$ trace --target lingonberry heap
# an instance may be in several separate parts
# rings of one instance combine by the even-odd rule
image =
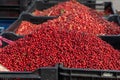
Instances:
[[[77,68],[81,68],[100,69],[105,69],[116,70],[120,70],[120,53],[111,46],[97,37],[96,36],[81,32],[80,31],[63,29],[60,27],[55,26],[57,27],[50,26],[52,27],[46,26],[48,27],[42,27],[37,30],[33,33],[28,35],[23,38],[18,40],[14,43],[7,46],[3,48],[2,52],[0,54],[0,64],[1,64],[9,69],[9,70],[14,71],[32,71],[38,68],[47,66],[53,66],[57,63],[62,63],[66,66],[64,67]]]
[[[16,32],[18,34],[22,35],[26,35],[33,32],[35,30],[41,26],[46,26],[50,25],[54,27],[60,27],[65,28],[69,30],[76,30],[92,34],[97,35],[107,35],[116,34],[120,34],[120,27],[116,25],[112,24],[114,23],[109,22],[106,20],[105,20],[95,11],[77,2],[68,1],[68,2],[61,3],[51,8],[44,11],[42,12],[45,14],[49,14],[50,16],[53,15],[62,15],[60,16],[56,19],[52,20],[50,20],[42,24],[39,24],[36,28],[36,24],[34,27],[33,25],[29,26],[23,26],[26,25],[32,24],[31,23],[23,21],[24,22],[20,23],[24,25],[20,25]]]
[[[64,15],[64,14],[69,12],[74,9],[75,10],[80,9],[81,7],[82,11],[84,8],[84,12],[86,9],[86,11],[90,10],[91,11],[95,11],[93,12],[100,16],[102,16],[102,14],[96,11],[95,10],[83,5],[76,1],[67,1],[65,2],[59,3],[59,4],[47,9],[43,10],[44,11],[35,10],[32,14],[36,16],[57,16]]]

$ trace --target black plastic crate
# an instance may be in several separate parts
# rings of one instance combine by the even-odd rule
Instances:
[[[104,17],[107,17],[112,14],[116,14],[115,8],[113,6],[112,2],[101,2],[103,3],[99,2],[95,1],[97,2],[94,4],[95,3],[90,3],[92,7],[92,4],[96,7],[94,9],[102,14],[103,14]],[[86,1],[87,0],[85,0],[85,1]]]
[[[8,29],[5,30],[5,32],[15,32],[18,28],[22,21],[28,21],[34,24],[40,24],[47,21],[48,20],[54,19],[58,17],[46,16],[38,16],[40,17],[34,16],[25,12],[24,12],[22,13],[21,14],[17,20],[12,24],[10,25]]]
[[[25,11],[28,7],[33,1],[34,0],[0,0],[0,18],[10,18],[10,19],[14,18],[18,18],[21,13],[21,12]]]
[[[99,36],[102,40],[107,42],[108,43],[114,48],[120,50],[120,35],[110,35],[106,36]]]
[[[20,8],[21,12],[27,10],[28,9],[28,5],[29,6],[36,0],[19,0],[20,2]]]
[[[19,8],[4,8],[0,7],[0,18],[17,18],[21,12]]]
[[[111,14],[113,15],[109,15],[107,18],[108,21],[117,23],[120,27],[120,15],[118,14]]]
[[[0,6],[3,7],[10,7],[15,6],[13,7],[18,7],[22,10],[26,10],[26,6],[27,8],[32,2],[33,1],[35,0],[0,0]]]
[[[26,11],[26,12],[31,13],[35,11],[37,9],[38,10],[42,10],[47,9],[59,3],[58,1],[52,0],[54,1],[48,0],[50,1],[44,0],[46,1],[43,0],[39,0],[41,1],[34,1],[29,7]],[[66,1],[68,0],[63,0]]]
[[[104,2],[104,10],[106,11],[110,11],[112,13],[110,14],[115,14],[116,12],[113,6],[112,2]]]
[[[95,6],[99,4],[96,4],[96,0],[76,0],[79,2],[91,8],[95,9]]]
[[[74,68],[70,68],[62,67],[64,66],[59,64],[54,67],[42,67],[37,70],[36,70],[33,72],[0,72],[0,80],[120,80],[120,71],[110,70],[94,70],[86,69]]]
[[[0,5],[19,5],[19,0],[0,0]]]

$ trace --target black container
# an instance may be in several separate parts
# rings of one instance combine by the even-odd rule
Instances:
[[[58,1],[52,0],[54,1],[48,0],[50,1],[44,0],[46,1],[43,0],[39,0],[41,1],[34,1],[29,7],[26,11],[26,12],[31,13],[35,11],[37,9],[38,10],[42,10],[47,9],[59,3]],[[68,0],[63,0],[66,1]]]
[[[23,11],[24,9],[25,11],[27,7],[31,4],[33,0],[0,0],[0,6],[3,7],[18,7]]]
[[[9,19],[7,18],[11,19],[15,18],[14,19],[16,18],[16,20],[21,12],[19,8],[14,8],[8,7],[10,8],[4,8],[0,7],[0,19],[5,19],[5,18]]]
[[[25,11],[32,2],[34,0],[0,0],[0,18],[9,18],[10,19],[14,18],[18,18],[21,13],[21,12]]]
[[[22,80],[120,80],[120,71],[108,70],[94,70],[88,69],[72,68],[67,68],[62,66],[62,65],[59,64],[54,67],[43,67],[33,72],[0,72],[0,80],[17,80],[15,79]]]
[[[20,5],[20,3],[29,4],[32,0],[0,0],[0,6],[7,6],[12,5],[10,6],[16,5]],[[23,5],[24,4],[22,4],[22,5]]]
[[[76,0],[79,2],[91,8],[95,9],[95,6],[100,4],[96,4],[96,0]]]
[[[28,9],[28,5],[29,7],[33,2],[34,1],[36,0],[19,0],[20,4],[20,8],[21,12],[27,10]]]
[[[58,17],[53,17],[52,16],[50,17],[45,16],[47,17],[44,16],[38,16],[40,17],[34,16],[25,12],[23,12],[15,22],[9,26],[9,28],[4,31],[7,32],[15,32],[18,28],[22,21],[28,21],[34,24],[40,24],[47,21],[48,20],[54,19]]]
[[[19,5],[19,0],[0,0],[0,6],[4,5],[8,6],[6,5]],[[21,0],[21,1],[22,1],[23,0]]]
[[[105,5],[104,9],[105,11],[108,10],[112,13],[110,14],[115,14],[116,12],[113,6],[112,2],[104,2],[104,7]]]
[[[113,48],[120,50],[120,35],[110,35],[106,36],[99,36],[102,40],[107,42],[108,43],[112,46],[113,46]]]
[[[108,21],[117,23],[120,27],[120,15],[118,14],[112,14],[114,15],[109,15],[107,18]]]

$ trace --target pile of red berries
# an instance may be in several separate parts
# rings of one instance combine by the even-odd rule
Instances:
[[[48,26],[47,28],[46,26],[38,29],[38,30],[22,39],[20,39],[14,43],[5,47],[2,51],[0,55],[0,64],[1,64],[8,68],[9,70],[14,71],[31,71],[41,67],[48,66],[53,66],[57,63],[63,63],[66,67],[79,68],[101,69],[107,69],[116,70],[120,70],[120,53],[111,46],[97,37],[96,36],[81,32],[73,30],[68,30],[60,28],[57,26],[53,28],[52,26],[50,27]]]
[[[119,34],[120,32],[120,27],[116,25],[112,24],[114,23],[109,22],[102,18],[103,17],[99,15],[98,12],[95,11],[77,2],[68,1],[68,2],[61,3],[51,8],[44,11],[43,12],[44,15],[49,14],[51,16],[56,15],[54,16],[58,15],[62,15],[60,16],[56,19],[52,20],[50,20],[42,24],[36,25],[32,24],[29,22],[23,21],[17,30],[16,33],[22,35],[26,35],[31,33],[35,30],[41,26],[48,26],[59,27],[64,28],[70,30],[76,30],[92,34],[99,35],[104,35]],[[26,25],[30,25],[31,26],[26,26]],[[40,15],[42,15],[41,13]]]

